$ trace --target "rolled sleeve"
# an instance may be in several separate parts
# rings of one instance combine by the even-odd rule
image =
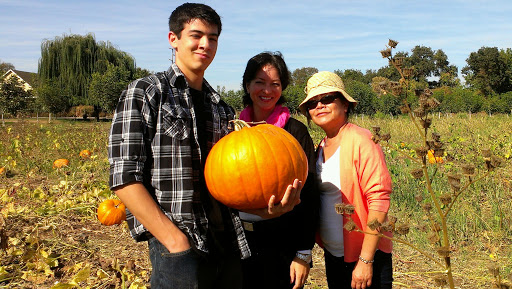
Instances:
[[[109,138],[108,153],[110,168],[110,173],[109,184],[111,189],[133,182],[143,182],[143,178],[144,164],[147,158],[145,149],[144,132],[148,130],[145,127],[144,112],[144,90],[137,87],[137,82],[133,82],[121,95],[113,120]]]
[[[112,190],[118,187],[129,183],[136,182],[143,182],[142,170],[143,168],[143,163],[134,161],[122,160],[114,161],[110,166],[110,176],[109,183]]]

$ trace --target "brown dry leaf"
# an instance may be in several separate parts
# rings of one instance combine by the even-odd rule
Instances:
[[[80,270],[73,278],[71,282],[71,283],[75,283],[77,284],[86,280],[89,278],[91,271],[91,269],[89,265],[86,265],[86,267]]]
[[[44,274],[40,274],[40,273],[34,270],[29,270],[31,271],[24,271],[21,277],[22,279],[30,282],[36,284],[41,284],[47,281],[48,277],[48,276]]]

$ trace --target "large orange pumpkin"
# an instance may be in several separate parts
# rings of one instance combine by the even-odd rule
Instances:
[[[263,208],[267,207],[270,197],[275,194],[277,203],[282,199],[288,185],[292,184],[295,178],[305,183],[308,169],[308,162],[305,154],[300,144],[293,136],[283,129],[269,124],[265,124],[249,127],[242,121],[236,120],[235,125],[235,130],[216,143],[208,155],[205,166],[205,177],[207,186],[213,197],[229,207],[242,210]]]
[[[61,168],[69,165],[69,160],[67,159],[59,159],[55,160],[53,164],[53,168]]]
[[[101,203],[98,207],[97,212],[97,216],[100,222],[105,225],[109,226],[122,223],[126,218],[125,206],[120,200],[114,199],[107,199]]]

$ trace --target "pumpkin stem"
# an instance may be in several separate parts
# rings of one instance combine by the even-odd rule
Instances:
[[[240,131],[242,128],[249,127],[261,124],[265,124],[266,122],[267,121],[253,122],[247,122],[243,120],[239,119],[234,119],[236,120],[232,120],[229,122],[233,123],[234,129],[234,131]]]

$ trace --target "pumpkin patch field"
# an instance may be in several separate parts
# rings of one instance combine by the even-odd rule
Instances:
[[[0,287],[5,288],[145,288],[150,272],[145,244],[135,244],[129,235],[124,218],[124,206],[114,202],[119,202],[108,186],[109,165],[107,158],[107,146],[110,123],[54,121],[50,123],[29,121],[7,122],[0,130],[0,167],[4,169],[0,177],[0,261]]]
[[[148,288],[151,266],[145,242],[135,243],[129,234],[122,212],[123,205],[108,187],[109,165],[106,152],[110,122],[63,121],[55,120],[50,123],[46,121],[25,120],[4,122],[0,127],[0,288]],[[496,282],[508,288],[512,274],[512,159],[512,117],[505,115],[462,115],[434,116],[433,130],[440,134],[446,148],[443,155],[427,155],[428,170],[439,182],[434,183],[434,189],[440,196],[449,193],[451,189],[445,178],[459,172],[460,165],[472,164],[476,171],[466,176],[474,181],[487,172],[486,155],[490,151],[499,163],[487,176],[471,185],[465,193],[459,196],[448,219],[450,232],[453,272],[458,288],[492,288]],[[416,153],[416,148],[421,141],[407,117],[394,117],[374,118],[354,116],[351,121],[370,130],[376,126],[392,137],[387,142],[381,142],[394,183],[390,215],[396,217],[396,227],[409,226],[408,234],[395,234],[403,241],[394,244],[394,288],[443,288],[435,277],[440,273],[434,260],[439,257],[433,250],[432,244],[422,226],[426,219],[423,208],[425,200],[420,201],[418,195],[425,191],[422,181],[410,176],[415,164],[406,157]],[[321,248],[314,247],[314,264],[305,288],[327,288]],[[320,129],[311,124],[310,131],[315,143],[319,142],[323,135]],[[417,249],[431,254],[430,258],[422,255]],[[461,182],[462,189],[467,182],[464,178]]]

